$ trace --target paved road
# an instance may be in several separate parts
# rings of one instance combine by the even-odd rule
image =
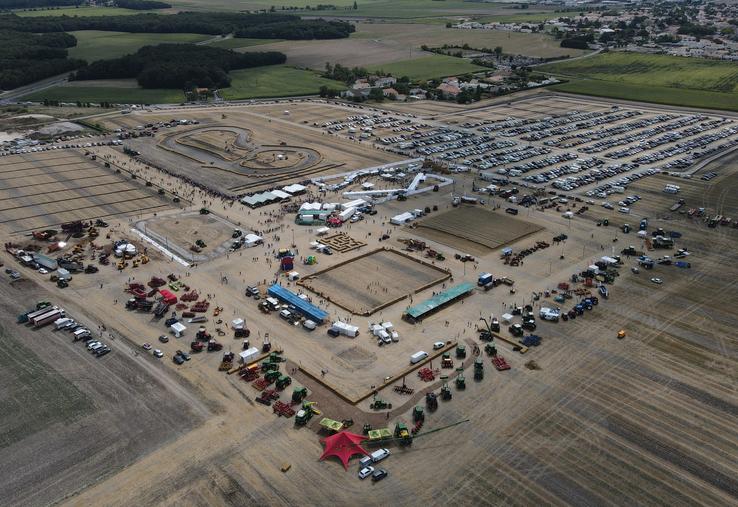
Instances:
[[[68,82],[68,77],[69,73],[63,73],[65,74],[55,76],[20,87],[6,92],[0,93],[0,104],[16,102],[20,98],[27,95],[49,88],[62,85]]]

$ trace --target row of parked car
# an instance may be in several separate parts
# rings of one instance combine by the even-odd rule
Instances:
[[[97,357],[101,357],[111,352],[111,348],[101,341],[93,339],[92,334],[87,328],[70,318],[66,317],[63,317],[53,322],[57,330],[63,330],[72,334],[75,341],[84,341],[88,350]]]
[[[21,154],[41,152],[64,149],[77,148],[86,148],[98,146],[110,146],[123,144],[118,140],[109,140],[107,141],[101,141],[82,143],[69,143],[61,144],[45,145],[30,147],[20,148],[9,150],[0,151],[0,156],[4,156]]]

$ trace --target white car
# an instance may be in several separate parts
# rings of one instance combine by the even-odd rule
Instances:
[[[630,213],[630,208],[626,207],[621,207],[617,210],[621,213],[627,214]]]
[[[433,345],[433,349],[435,350],[442,349],[445,345],[445,343],[440,341],[439,342],[435,342]]]
[[[369,476],[374,472],[374,467],[372,466],[368,466],[361,469],[358,474],[359,478],[363,480],[364,479]]]
[[[158,358],[162,358],[164,355],[162,351],[158,349],[155,349],[153,353],[154,356]]]
[[[39,268],[38,271],[38,273],[43,274],[48,274],[48,270],[47,270],[44,268]]]
[[[650,280],[652,283],[659,284],[659,285],[663,283],[662,279],[658,278],[651,278]]]

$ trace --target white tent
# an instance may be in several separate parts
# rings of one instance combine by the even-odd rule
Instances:
[[[245,324],[244,320],[240,318],[239,318],[232,320],[232,328],[235,329],[243,329]]]
[[[244,245],[247,247],[253,247],[259,244],[263,241],[262,237],[255,234],[250,233],[244,236]]]
[[[316,235],[321,236],[326,234],[332,230],[328,227],[324,226],[325,227],[321,227],[316,230]]]
[[[406,212],[395,216],[390,219],[390,223],[394,225],[403,225],[411,221],[415,218],[414,214],[410,212]]]
[[[177,338],[181,337],[186,329],[186,326],[179,322],[176,322],[169,327],[172,332]]]
[[[247,364],[253,362],[259,354],[259,349],[255,347],[251,347],[239,353],[240,362],[243,364]]]

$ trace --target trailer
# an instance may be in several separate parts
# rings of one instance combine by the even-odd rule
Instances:
[[[43,314],[28,320],[36,327],[41,327],[57,320],[64,317],[64,310],[60,309],[53,309]]]
[[[493,282],[493,275],[490,273],[481,273],[478,278],[478,283],[477,281],[478,286],[483,287]]]

